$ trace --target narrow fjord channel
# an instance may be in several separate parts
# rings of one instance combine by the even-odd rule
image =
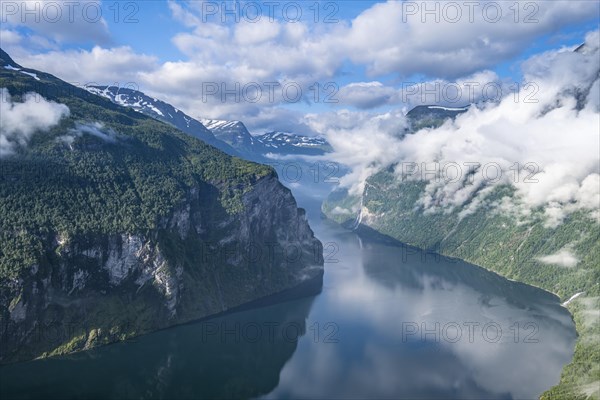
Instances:
[[[561,369],[572,357],[576,334],[570,314],[561,306],[557,297],[534,287],[510,281],[476,266],[405,246],[360,236],[320,217],[321,196],[304,187],[296,187],[294,192],[300,206],[306,208],[312,228],[325,246],[325,273],[320,293],[237,312],[161,331],[132,340],[68,356],[4,366],[0,370],[0,397],[5,398],[191,398],[326,398],[533,399],[558,382]]]

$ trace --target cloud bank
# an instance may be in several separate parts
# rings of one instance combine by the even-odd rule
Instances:
[[[398,133],[402,127],[402,117],[394,116],[392,124],[384,124],[390,114],[366,116],[362,113],[337,114],[337,125],[325,119],[332,116],[319,116],[311,123],[317,131],[321,131],[334,146],[336,159],[353,167],[353,173],[341,182],[355,193],[362,193],[366,177],[382,166],[397,163],[416,163],[435,170],[434,174],[416,174],[404,178],[425,179],[427,186],[419,205],[429,212],[444,211],[467,207],[463,216],[482,204],[483,198],[499,185],[512,185],[517,191],[516,200],[523,209],[545,208],[548,226],[557,226],[568,213],[581,209],[592,210],[597,218],[600,205],[600,170],[598,150],[600,146],[600,105],[598,98],[600,64],[599,35],[597,31],[587,35],[585,51],[557,50],[534,56],[523,64],[525,80],[536,83],[538,90],[532,97],[530,88],[522,88],[520,92],[508,95],[498,103],[489,103],[480,108],[475,107],[437,129],[426,129],[398,138]],[[443,165],[459,165],[461,169],[443,170]],[[406,170],[399,166],[396,170],[399,178]]]
[[[371,109],[386,105],[403,105],[412,106],[434,104],[442,106],[454,107],[481,102],[495,102],[500,100],[508,94],[514,92],[515,84],[509,81],[505,82],[501,81],[498,75],[492,71],[486,70],[452,81],[441,79],[436,79],[422,82],[410,81],[402,82],[399,88],[385,85],[378,81],[351,83],[340,88],[339,97],[341,103],[353,106],[359,109]]]

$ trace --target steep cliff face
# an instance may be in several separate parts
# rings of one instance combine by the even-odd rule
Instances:
[[[10,362],[81,350],[222,312],[231,308],[296,286],[308,280],[322,277],[322,249],[288,189],[280,184],[272,168],[231,157],[175,128],[70,85],[46,73],[22,68],[0,50],[0,86],[3,118],[13,118],[0,132],[0,301],[0,362]],[[20,127],[33,120],[34,125],[26,135]],[[46,110],[52,118],[39,118],[40,110]]]
[[[216,209],[207,206],[211,201],[200,188],[193,188],[168,217],[162,219],[156,229],[143,234],[126,232],[107,235],[49,235],[44,242],[46,256],[2,289],[2,304],[6,304],[2,321],[0,361],[7,362],[86,349],[96,345],[120,340],[165,327],[218,313],[258,298],[291,288],[307,280],[320,278],[323,272],[322,248],[288,189],[282,186],[274,174],[260,179],[242,198],[244,212],[224,218]]]

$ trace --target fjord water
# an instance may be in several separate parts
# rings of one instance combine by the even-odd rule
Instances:
[[[529,286],[507,280],[478,267],[399,244],[361,237],[319,217],[319,205],[324,192],[298,186],[293,189],[300,205],[305,208],[316,235],[325,245],[325,273],[320,293],[237,312],[143,336],[136,339],[68,356],[0,367],[0,398],[11,398],[372,398],[523,399],[534,398],[558,382],[561,369],[572,357],[576,334],[570,315],[551,294]]]

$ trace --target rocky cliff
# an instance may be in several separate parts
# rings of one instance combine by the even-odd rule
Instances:
[[[17,278],[4,283],[0,289],[2,310],[0,361],[7,362],[81,350],[218,313],[250,301],[292,288],[307,280],[318,279],[322,276],[322,249],[290,192],[279,183],[275,175],[269,175],[257,181],[253,188],[243,196],[244,212],[224,218],[207,205],[206,189],[193,188],[168,217],[163,218],[156,229],[143,233],[124,232],[104,235],[85,234],[64,236],[56,232],[44,239],[44,254]]]
[[[12,124],[3,124],[0,134],[0,284],[0,363],[4,363],[82,350],[211,315],[272,294],[290,289],[312,279],[319,280],[323,272],[322,248],[289,190],[279,183],[276,173],[270,168],[227,155],[173,127],[72,86],[48,74],[21,67],[0,50],[0,88],[3,96],[2,117]],[[22,129],[32,121],[37,124],[27,131]],[[46,111],[50,118],[39,118],[40,111]]]

